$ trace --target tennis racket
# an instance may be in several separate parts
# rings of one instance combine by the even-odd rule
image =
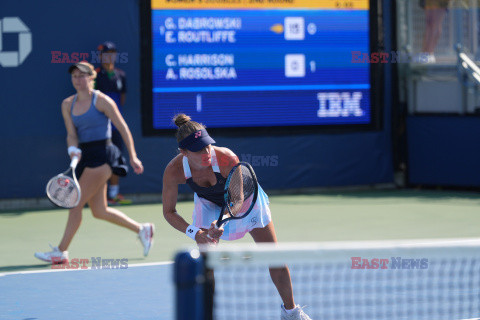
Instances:
[[[229,221],[235,219],[241,219],[247,216],[252,210],[256,202],[258,195],[258,182],[254,171],[250,164],[244,162],[240,162],[231,169],[227,178],[224,191],[224,204],[220,212],[219,218],[216,223],[217,228]]]
[[[75,170],[79,160],[77,156],[74,156],[71,161],[70,166],[65,172],[61,173],[54,177],[49,180],[46,187],[46,192],[49,199],[56,205],[60,207],[69,209],[77,206],[80,200],[81,195],[81,191],[76,177]],[[72,177],[68,176],[70,170],[72,173]]]

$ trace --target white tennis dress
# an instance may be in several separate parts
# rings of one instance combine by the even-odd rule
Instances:
[[[253,209],[245,218],[231,220],[223,225],[224,231],[221,239],[226,240],[234,240],[242,238],[247,233],[256,228],[264,228],[271,220],[271,213],[269,207],[269,199],[259,184],[258,197]],[[199,228],[203,228],[208,229],[213,221],[218,219],[221,209],[218,205],[202,197],[199,197],[196,192],[194,196],[193,225]],[[217,158],[214,150],[212,147],[211,156],[212,169],[216,173],[220,173]],[[187,157],[183,157],[183,166],[185,178],[188,180],[191,176],[191,171],[189,166]]]

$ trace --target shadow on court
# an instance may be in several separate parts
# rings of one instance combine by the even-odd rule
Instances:
[[[42,264],[22,265],[0,266],[0,273],[7,272],[16,272],[21,270],[24,271],[33,270],[37,270],[46,269],[51,267],[51,265],[47,263]]]

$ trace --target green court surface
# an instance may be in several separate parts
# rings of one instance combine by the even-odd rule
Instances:
[[[279,195],[270,197],[272,213],[279,241],[284,242],[400,239],[480,237],[480,195],[472,192],[423,191],[411,190],[383,190],[381,191],[331,192],[314,195]],[[147,258],[143,258],[141,245],[135,234],[130,231],[92,217],[88,208],[84,210],[82,224],[69,249],[70,259],[98,257],[105,259],[128,259],[129,264],[165,261],[171,261],[177,249],[193,244],[192,240],[170,227],[162,216],[162,204],[150,204],[148,205],[133,205],[117,207],[136,220],[142,222],[150,221],[156,224],[155,244]],[[67,210],[53,209],[54,210],[0,212],[0,272],[46,269],[51,267],[34,258],[34,251],[50,251],[48,244],[57,245],[62,235],[67,217]],[[191,223],[192,202],[180,202],[177,207],[178,211]],[[246,242],[253,242],[248,236],[239,241]]]

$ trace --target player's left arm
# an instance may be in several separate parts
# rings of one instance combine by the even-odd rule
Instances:
[[[223,147],[214,147],[220,171],[222,175],[222,176],[227,177],[232,168],[239,163],[239,159],[237,155],[231,150],[227,148]]]
[[[231,150],[227,148],[223,147],[212,147],[215,148],[215,152],[221,175],[226,178],[234,166],[239,163],[238,156]],[[216,224],[217,220],[212,222],[212,223],[208,231],[209,236],[214,239],[219,239],[222,235],[224,231],[223,226],[217,229]]]
[[[112,122],[119,131],[126,146],[129,154],[131,166],[137,174],[143,173],[143,167],[142,163],[138,158],[136,152],[132,135],[130,130],[113,99],[102,93],[99,94],[96,107],[99,111],[104,113]]]

